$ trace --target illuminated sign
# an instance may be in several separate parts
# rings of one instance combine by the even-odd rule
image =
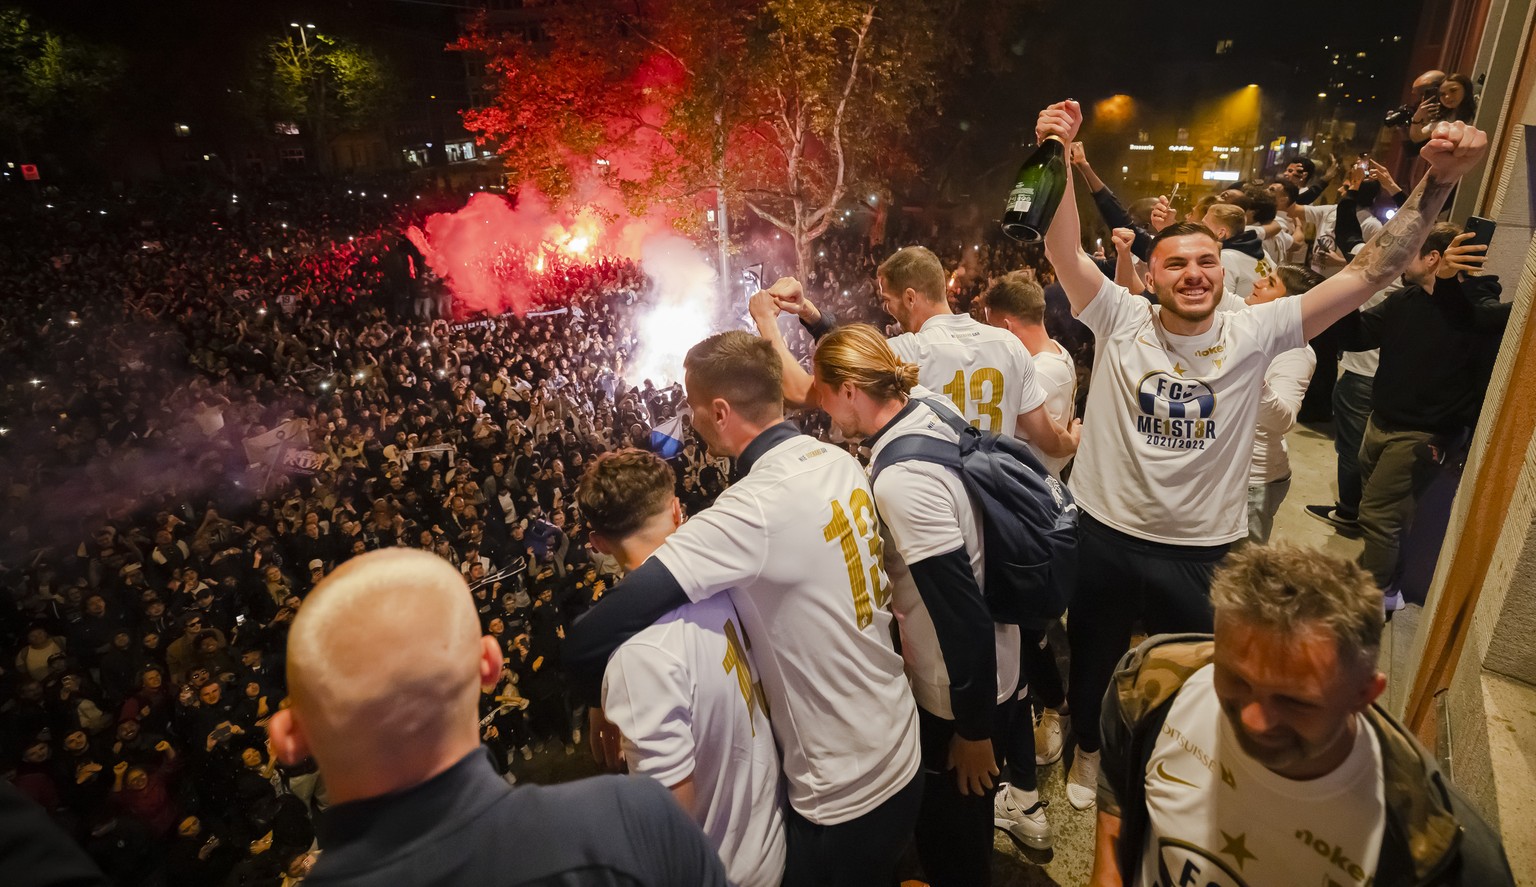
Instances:
[[[1167,149],[1174,152],[1190,152],[1194,150],[1193,146],[1189,145],[1181,144],[1179,145],[1172,145]]]
[[[1129,150],[1136,151],[1149,151],[1154,150],[1154,145],[1150,144],[1138,144],[1134,143],[1129,145]]]
[[[1210,170],[1204,170],[1202,176],[1205,181],[1213,181],[1234,182],[1240,180],[1240,174],[1236,171]]]

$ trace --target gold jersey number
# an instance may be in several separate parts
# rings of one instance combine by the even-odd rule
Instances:
[[[832,519],[823,529],[824,539],[829,542],[838,542],[845,560],[859,629],[872,625],[874,607],[884,608],[889,598],[889,589],[884,581],[882,544],[870,495],[865,489],[855,489],[849,498],[847,508],[837,499],[831,500]],[[866,563],[864,554],[867,550],[870,561]]]
[[[950,382],[943,387],[942,391],[962,414],[968,416],[972,425],[983,431],[1004,433],[1001,405],[1004,395],[1004,380],[1001,371],[991,367],[980,367],[973,372],[968,381],[963,371],[957,370]]]

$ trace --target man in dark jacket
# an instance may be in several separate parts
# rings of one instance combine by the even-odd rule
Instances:
[[[1429,234],[1417,259],[1402,276],[1409,285],[1368,310],[1344,318],[1345,350],[1358,351],[1380,348],[1380,360],[1372,391],[1372,412],[1364,432],[1360,452],[1360,472],[1363,483],[1359,519],[1365,543],[1361,561],[1380,587],[1389,590],[1388,609],[1401,608],[1401,595],[1391,587],[1398,564],[1400,536],[1413,517],[1417,492],[1422,489],[1424,471],[1436,458],[1463,449],[1477,420],[1498,346],[1512,306],[1499,300],[1501,287],[1496,277],[1472,275],[1482,263],[1484,247],[1472,245],[1456,225],[1441,223]]]
[[[305,884],[320,885],[538,885],[662,887],[675,884],[723,887],[726,876],[712,847],[662,785],[648,778],[600,777],[559,786],[509,787],[496,773],[480,741],[478,705],[481,687],[499,681],[503,659],[498,644],[480,636],[480,624],[463,576],[450,563],[419,551],[397,548],[363,554],[334,571],[307,599],[292,628],[288,664],[291,706],[276,713],[268,726],[274,748],[284,763],[297,763],[313,754],[333,804],[319,825],[320,857]],[[518,852],[508,857],[508,836],[515,836]]]
[[[1215,635],[1153,636],[1123,659],[1106,694],[1101,721],[1103,748],[1097,800],[1099,811],[1094,884],[1291,883],[1502,887],[1514,883],[1501,843],[1407,730],[1374,704],[1387,680],[1376,668],[1384,620],[1380,592],[1360,567],[1312,550],[1281,545],[1248,547],[1231,556],[1212,581]]]

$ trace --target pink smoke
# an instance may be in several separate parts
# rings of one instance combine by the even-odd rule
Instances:
[[[423,226],[411,226],[405,233],[422,254],[431,270],[446,281],[456,300],[459,313],[525,313],[534,307],[534,294],[541,276],[559,266],[611,258],[641,259],[641,245],[651,236],[674,232],[669,219],[659,214],[643,217],[628,215],[616,191],[595,182],[588,184],[576,209],[555,209],[534,187],[525,184],[513,199],[490,191],[473,194],[465,206],[456,212],[431,214]]]

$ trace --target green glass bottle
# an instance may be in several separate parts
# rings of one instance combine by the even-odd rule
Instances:
[[[1010,237],[1021,242],[1032,242],[1041,239],[1049,226],[1066,188],[1068,172],[1066,167],[1064,143],[1056,136],[1049,136],[1041,143],[1020,168],[1015,184],[1008,197],[1002,221],[1003,232]]]

